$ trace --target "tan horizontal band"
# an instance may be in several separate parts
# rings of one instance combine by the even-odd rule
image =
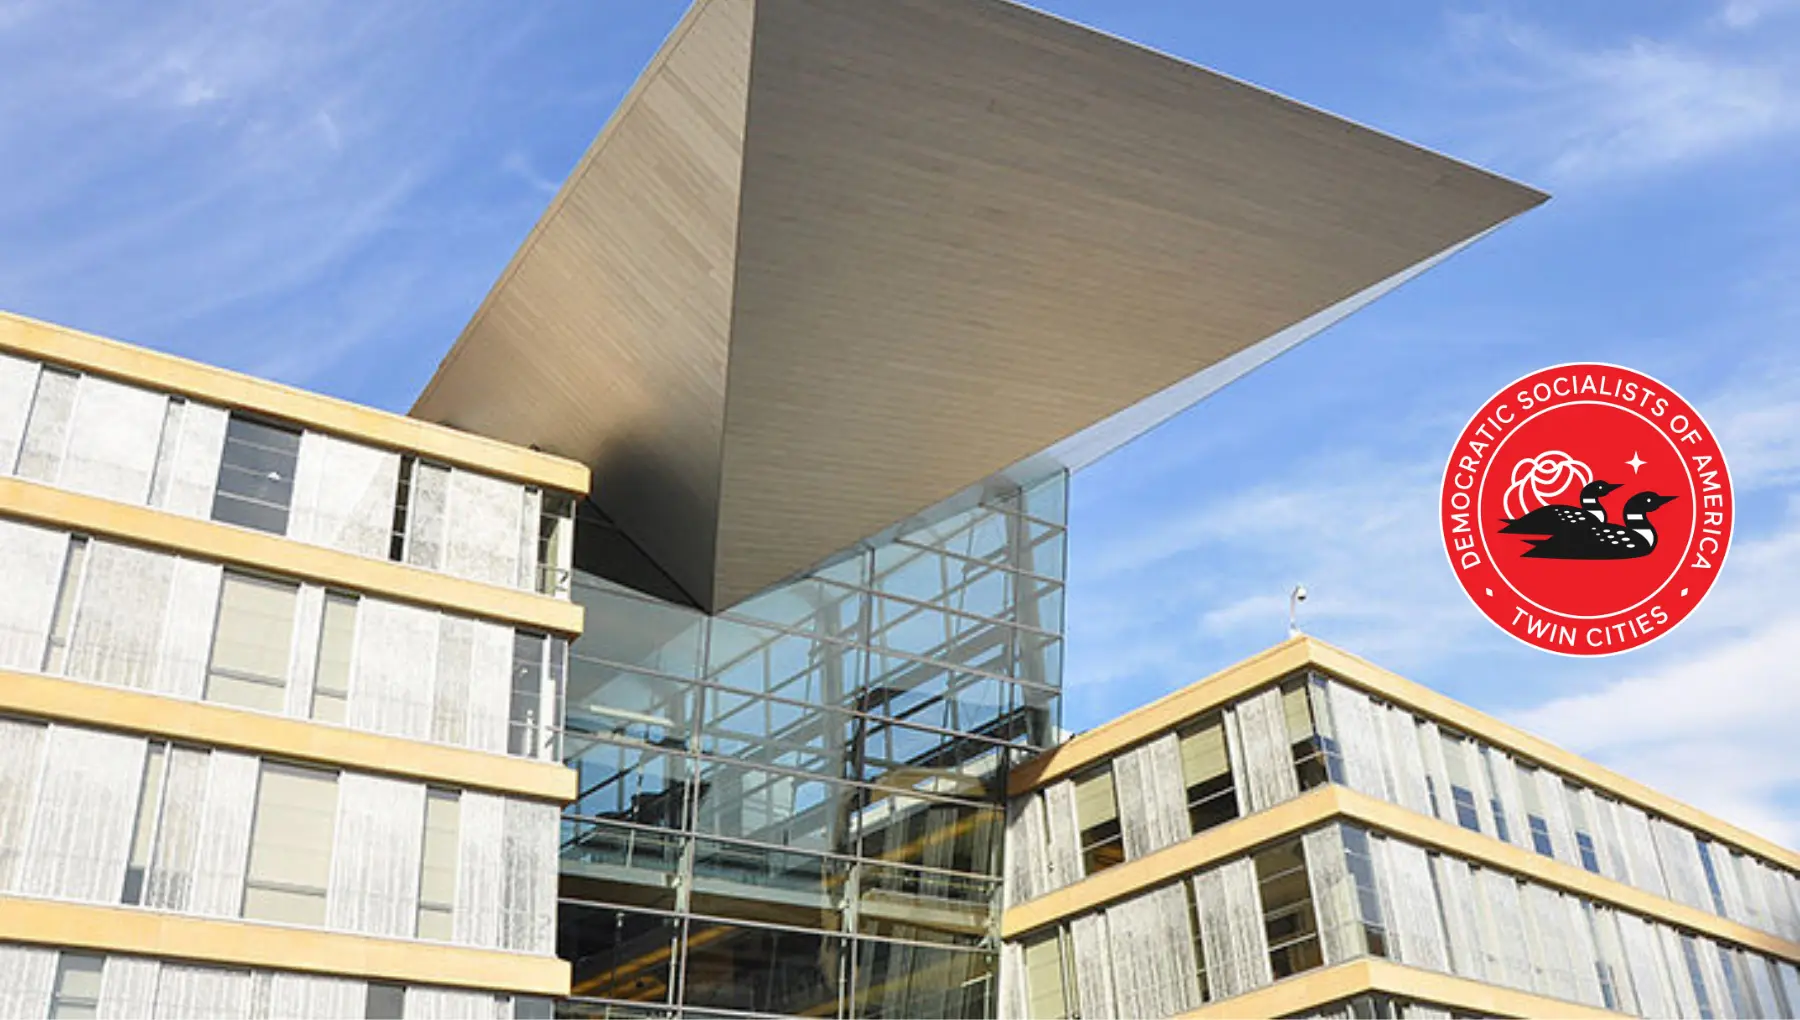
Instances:
[[[1309,661],[1306,639],[1296,637],[1231,666],[1207,678],[1078,735],[1011,769],[1008,782],[1008,796],[1017,796],[1072,775],[1086,767],[1111,758],[1136,745],[1306,666]]]
[[[1016,796],[1068,776],[1305,667],[1313,665],[1348,684],[1606,794],[1659,814],[1712,838],[1800,872],[1800,853],[1744,830],[1321,641],[1303,634],[1077,737],[1012,770],[1008,785],[1009,795]]]
[[[1799,963],[1799,944],[1442,821],[1333,785],[1326,785],[1270,809],[1225,824],[1141,858],[1111,868],[1004,912],[1001,934],[1009,940],[1053,922],[1074,917],[1333,820],[1350,822],[1483,866],[1492,867],[1547,886]]]
[[[1279,1017],[1302,1013],[1358,995],[1380,993],[1482,1016],[1519,1018],[1540,1017],[1585,1018],[1617,1017],[1623,1014],[1402,965],[1379,959],[1362,959],[1295,976],[1245,994],[1207,1004],[1201,1008],[1181,1015],[1181,1020],[1208,1018]]]
[[[122,731],[294,760],[565,804],[574,799],[577,791],[577,773],[564,765],[398,738],[117,687],[27,673],[0,671],[0,712]]]
[[[1321,787],[1270,809],[1228,822],[1142,857],[1129,860],[1003,911],[1002,937],[1009,940],[1053,922],[1077,916],[1222,861],[1229,860],[1279,838],[1320,824],[1337,810],[1336,787]]]
[[[578,462],[409,417],[389,413],[10,313],[0,312],[0,347],[22,355],[226,407],[268,415],[331,434],[417,454],[488,474],[583,496],[591,485],[589,469]]]
[[[1434,818],[1418,815],[1404,808],[1347,789],[1335,788],[1344,818],[1472,862],[1488,865],[1571,893],[1800,963],[1800,945],[1702,910],[1675,901]]]
[[[475,616],[570,635],[580,634],[583,621],[582,606],[539,594],[482,583],[312,545],[240,527],[175,515],[160,510],[105,500],[15,478],[0,478],[0,513],[63,530],[111,538],[213,561]]]
[[[192,917],[136,909],[0,896],[0,941],[224,965],[347,976],[415,984],[445,985],[480,990],[555,997],[568,995],[571,964],[559,958],[228,920]]]
[[[1324,670],[1364,690],[1549,769],[1596,790],[1655,813],[1697,832],[1800,872],[1800,853],[1736,826],[1581,757],[1328,644],[1305,637],[1310,659]]]

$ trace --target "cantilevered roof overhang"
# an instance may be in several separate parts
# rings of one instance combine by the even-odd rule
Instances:
[[[593,499],[703,608],[715,612],[996,477],[1089,462],[1545,198],[1539,192],[1206,70],[999,0],[697,0],[584,156],[419,398],[414,415],[578,459],[594,468]]]

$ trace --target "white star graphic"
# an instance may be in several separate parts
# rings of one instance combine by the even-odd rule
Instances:
[[[1636,474],[1641,466],[1646,462],[1640,459],[1637,452],[1634,451],[1633,457],[1625,463],[1633,467],[1634,474]]]

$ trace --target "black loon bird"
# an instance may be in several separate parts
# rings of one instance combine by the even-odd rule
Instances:
[[[1595,479],[1583,487],[1580,493],[1580,509],[1562,504],[1550,504],[1531,511],[1517,518],[1506,520],[1506,526],[1501,529],[1501,534],[1554,535],[1570,525],[1585,525],[1593,522],[1606,523],[1606,511],[1599,500],[1621,486],[1599,479]]]
[[[1657,534],[1646,515],[1677,498],[1644,491],[1634,495],[1624,504],[1623,525],[1592,521],[1574,522],[1546,538],[1529,540],[1533,547],[1521,555],[1525,557],[1568,559],[1625,559],[1647,556],[1657,544]]]

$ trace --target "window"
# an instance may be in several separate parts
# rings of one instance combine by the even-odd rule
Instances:
[[[1277,980],[1320,966],[1322,958],[1302,844],[1295,840],[1259,852],[1254,857],[1272,971]]]
[[[1594,842],[1587,832],[1576,832],[1576,839],[1579,857],[1583,868],[1592,873],[1600,874]]]
[[[1450,784],[1452,800],[1457,823],[1468,830],[1480,832],[1480,824],[1468,768],[1467,747],[1462,739],[1449,733],[1441,733],[1443,752]]]
[[[1328,782],[1342,782],[1341,758],[1335,742],[1317,726],[1309,692],[1313,685],[1305,678],[1286,681],[1281,689],[1285,723],[1300,789],[1306,790]]]
[[[399,463],[394,511],[391,524],[389,559],[396,562],[405,562],[407,523],[413,474],[417,459],[411,455],[402,455]]]
[[[1386,995],[1377,994],[1356,996],[1340,1006],[1335,1015],[1345,1016],[1361,1020],[1389,1020],[1403,1016],[1403,1003]],[[1321,1010],[1319,1015],[1326,1015],[1326,1011]]]
[[[1346,782],[1342,754],[1336,735],[1335,722],[1330,713],[1327,685],[1330,681],[1326,677],[1315,674],[1310,677],[1308,685],[1308,697],[1320,746],[1324,754],[1328,777],[1331,782],[1342,785]]]
[[[53,1020],[97,1017],[104,958],[97,955],[78,954],[65,951],[59,954],[49,1017]]]
[[[311,719],[341,724],[345,720],[353,644],[355,634],[357,597],[333,592],[326,595],[323,610],[321,632],[310,713]]]
[[[1377,956],[1387,957],[1385,923],[1379,891],[1376,881],[1368,835],[1365,831],[1349,826],[1340,826],[1346,858],[1346,866],[1354,882],[1368,953]]]
[[[152,741],[148,747],[140,799],[128,861],[121,901],[127,904],[141,904],[161,806],[161,796],[166,776],[167,744]]]
[[[522,632],[515,632],[512,681],[509,709],[508,753],[528,757],[543,758],[560,757],[557,723],[562,717],[568,648],[567,640]]]
[[[229,419],[211,519],[277,534],[286,533],[300,442],[300,432],[265,423],[233,413]]]
[[[1479,819],[1473,795],[1468,789],[1460,786],[1452,786],[1453,805],[1458,824],[1469,830],[1479,832]]]
[[[569,643],[566,638],[556,637],[549,641],[547,666],[549,690],[551,702],[541,728],[542,735],[538,757],[561,761],[562,756],[561,734],[560,726],[566,715],[565,695],[566,691]]]
[[[1697,1002],[1700,1016],[1704,1020],[1712,1020],[1716,1014],[1708,996],[1700,969],[1695,941],[1691,935],[1681,934],[1679,937],[1685,965],[1689,976],[1693,994]]]
[[[1717,949],[1723,972],[1725,987],[1731,1000],[1734,1017],[1749,1017],[1759,1015],[1758,1009],[1750,1004],[1752,1000],[1750,991],[1744,984],[1732,952],[1723,945],[1718,945]]]
[[[455,791],[429,790],[426,803],[416,935],[421,938],[448,941],[452,938],[452,911],[455,897],[459,814],[459,799]]]
[[[1726,916],[1721,890],[1712,856],[1713,849],[1708,840],[1696,839],[1699,855],[1715,911],[1719,916]]]
[[[242,917],[309,925],[323,925],[336,806],[336,776],[332,773],[265,762],[262,767],[254,818]]]
[[[378,982],[369,982],[366,989],[364,1017],[368,1020],[401,1020],[404,1016],[404,986]]]
[[[44,664],[44,673],[61,674],[66,661],[70,633],[78,598],[88,542],[84,536],[71,536],[50,628]]]
[[[573,529],[574,501],[569,495],[545,492],[541,497],[541,508],[536,553],[537,572],[536,590],[542,594],[559,595],[568,590],[570,579],[569,565],[571,554],[570,541]]]
[[[1178,737],[1192,833],[1199,833],[1238,816],[1239,810],[1221,718],[1216,712],[1185,728]]]
[[[695,919],[689,923],[682,989],[686,1015],[730,1016],[734,1015],[829,1016],[838,1013],[840,981],[850,950],[844,939],[824,933],[756,927]],[[944,960],[916,950],[909,952],[882,941],[871,940],[858,946],[864,963],[859,1011],[863,1016],[898,1016],[907,1000],[900,989],[876,976],[921,971],[934,965],[946,972]],[[637,950],[637,961],[626,965],[639,971],[639,979],[618,987],[654,987],[660,976],[646,973],[660,948]],[[659,932],[634,945],[661,946]]]
[[[1034,1020],[1050,1020],[1054,1018],[1066,1018],[1072,1015],[1065,989],[1061,939],[1054,929],[1051,933],[1026,942],[1023,951],[1027,985],[1028,1005],[1027,1015]]]
[[[1109,764],[1104,764],[1074,780],[1076,808],[1085,873],[1091,875],[1124,861],[1121,832],[1118,820],[1113,775]]]
[[[509,753],[515,755],[536,756],[547,641],[545,636],[516,631],[515,636],[512,684],[509,717]]]
[[[1528,815],[1529,829],[1534,849],[1540,854],[1547,857],[1554,857],[1552,845],[1545,820],[1541,817],[1536,815]]]
[[[206,700],[277,713],[283,711],[298,585],[228,572],[224,575],[205,694]]]
[[[1198,923],[1193,923],[1189,925],[1192,937],[1191,942],[1197,965],[1197,973],[1200,1003],[1212,1001],[1212,993],[1209,982],[1208,960],[1205,948],[1203,934]],[[1200,915],[1196,890],[1193,880],[1184,880],[1178,883],[1184,891],[1187,904],[1187,918],[1198,919]],[[1071,972],[1076,973],[1075,967],[1071,965]]]

